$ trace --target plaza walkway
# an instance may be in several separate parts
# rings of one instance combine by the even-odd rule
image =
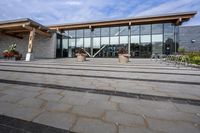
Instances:
[[[195,68],[185,67],[181,66],[178,68],[172,64],[168,64],[164,62],[147,59],[131,59],[128,64],[119,64],[116,59],[105,59],[99,58],[89,59],[85,62],[78,63],[75,58],[69,58],[65,59],[43,59],[30,62],[18,61],[20,62],[0,60],[0,131],[7,133],[9,130],[17,133],[26,132],[37,133],[57,133],[67,132],[84,133],[175,133],[200,133],[200,70]]]

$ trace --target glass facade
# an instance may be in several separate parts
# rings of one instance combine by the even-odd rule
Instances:
[[[88,56],[93,57],[118,57],[117,52],[120,47],[123,47],[130,50],[130,54],[132,58],[148,58],[155,54],[171,54],[177,51],[178,45],[176,42],[176,35],[178,31],[178,27],[175,26],[171,23],[161,23],[157,24],[151,24],[139,25],[125,26],[105,27],[90,29],[66,30],[65,32],[67,36],[58,37],[57,52],[60,52],[60,54],[57,54],[57,57],[75,57],[75,48],[83,48],[87,52]]]

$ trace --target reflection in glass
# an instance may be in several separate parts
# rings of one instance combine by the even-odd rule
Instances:
[[[131,26],[131,35],[139,35],[140,31],[139,25],[135,26]]]
[[[139,45],[139,37],[141,36],[131,36],[131,43],[138,43]]]
[[[93,36],[96,37],[100,37],[100,28],[95,28],[93,31]]]
[[[141,35],[141,43],[143,44],[152,42],[151,41],[151,36],[149,35]]]
[[[101,28],[101,37],[109,37],[109,28]]]
[[[94,37],[93,40],[93,48],[100,48],[100,37]]]
[[[164,54],[168,55],[174,52],[175,47],[174,44],[175,46],[174,41],[174,26],[170,23],[165,23],[164,26]]]
[[[162,50],[163,42],[162,44],[163,39],[163,35],[162,34],[160,35],[152,35],[152,54],[162,54]]]
[[[110,30],[110,36],[119,36],[120,32],[119,31],[119,27],[111,27]]]
[[[115,45],[119,44],[119,33],[120,35],[119,31],[119,27],[111,27],[110,30],[110,44]]]
[[[67,39],[62,39],[62,43],[63,51],[63,57],[68,57],[68,39],[66,38]]]
[[[163,24],[152,24],[152,34],[162,34],[163,32]]]
[[[151,25],[141,25],[141,29],[140,27],[141,31],[141,35],[150,35],[151,33]]]
[[[91,47],[90,43],[91,45],[91,38],[84,38],[84,48],[90,48]]]
[[[83,42],[84,44],[83,39],[84,38],[77,38],[76,42],[77,40],[77,44],[76,47],[79,48],[83,48]]]
[[[70,38],[75,38],[75,30],[69,30],[68,33]]]
[[[109,37],[101,37],[101,45],[109,44]]]
[[[126,44],[124,45],[128,44],[128,26],[121,26],[120,29],[120,44]]]
[[[120,44],[128,44],[128,36],[120,36]]]

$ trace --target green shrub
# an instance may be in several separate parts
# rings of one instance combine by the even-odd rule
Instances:
[[[185,52],[185,48],[178,48],[178,52],[181,54],[185,54],[186,50]]]

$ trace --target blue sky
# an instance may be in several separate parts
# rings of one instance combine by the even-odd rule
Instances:
[[[79,22],[90,21],[111,19],[124,18],[138,16],[154,15],[159,14],[179,12],[193,11],[197,11],[198,14],[188,22],[183,25],[200,25],[200,0],[0,0],[0,21],[5,20],[15,19],[22,18],[30,18],[42,24],[46,25],[68,23]]]

